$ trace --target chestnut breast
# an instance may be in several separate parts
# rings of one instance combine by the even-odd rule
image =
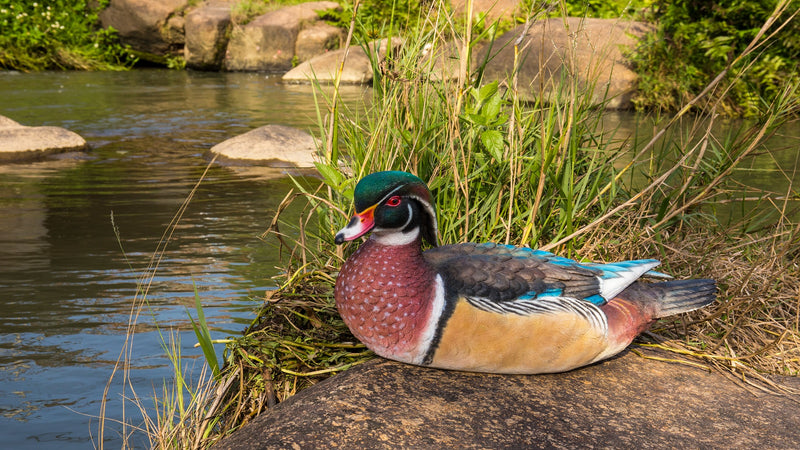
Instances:
[[[431,319],[431,307],[435,289],[435,273],[422,256],[419,241],[401,246],[384,246],[370,239],[345,261],[336,282],[335,295],[337,309],[354,336],[379,355],[406,362],[417,362],[426,351],[422,337]]]

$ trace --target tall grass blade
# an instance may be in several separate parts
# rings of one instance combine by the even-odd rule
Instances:
[[[187,312],[191,322],[193,330],[197,338],[202,351],[215,379],[220,379],[220,365],[215,352],[210,334],[210,330],[207,324],[199,294],[195,283],[193,279],[193,285],[195,301],[195,310],[197,313],[197,321]]]

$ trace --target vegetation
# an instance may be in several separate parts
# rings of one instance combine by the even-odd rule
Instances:
[[[724,76],[728,88],[705,95],[704,104],[716,104],[718,113],[733,116],[756,117],[764,104],[780,96],[780,86],[790,83],[800,83],[800,72],[797,61],[800,57],[800,21],[794,20],[799,10],[797,0],[717,0],[710,2],[643,0],[568,0],[548,3],[530,0],[523,2],[522,14],[515,20],[523,22],[532,15],[595,17],[643,20],[654,24],[655,28],[630,55],[640,79],[640,89],[633,103],[640,110],[674,112],[699,93],[739,55],[743,53],[763,24],[777,10],[782,11],[772,18],[785,26],[771,28],[771,45],[761,47]],[[120,44],[114,29],[100,29],[97,14],[109,0],[91,3],[86,0],[56,0],[45,2],[31,2],[20,0],[0,0],[0,68],[22,70],[65,69],[104,70],[129,68],[138,60],[137,56],[173,68],[184,68],[184,63],[181,57],[140,54]],[[429,3],[406,0],[392,1],[362,0],[341,2],[343,10],[323,12],[323,18],[334,25],[348,28],[357,2],[360,12],[355,17],[357,41],[363,42],[412,30],[431,32],[424,10]],[[299,3],[303,0],[241,0],[232,6],[233,22],[242,25],[255,17],[281,5]],[[495,24],[477,20],[469,23],[475,33],[490,38],[511,28],[516,23],[508,20]],[[463,19],[453,18],[453,24],[463,28]]]
[[[699,93],[737,56],[741,55],[756,35],[764,22],[776,11],[781,11],[773,19],[786,25],[771,29],[771,44],[752,54],[734,70],[726,74],[725,82],[730,85],[731,92],[713,93],[704,100],[706,104],[717,103],[718,113],[738,117],[756,117],[763,106],[762,100],[768,102],[780,95],[780,86],[800,82],[798,62],[800,54],[800,20],[794,20],[800,8],[796,0],[743,1],[723,0],[708,2],[640,0],[627,1],[567,0],[550,4],[530,0],[523,3],[521,15],[515,19],[520,23],[543,11],[550,17],[572,16],[577,17],[632,19],[651,23],[656,27],[630,56],[640,80],[639,91],[634,101],[636,108],[642,111],[674,112]],[[366,40],[392,35],[398,31],[430,26],[422,18],[420,2],[399,1],[390,3],[373,0],[360,1],[356,32],[359,39]],[[324,17],[334,25],[347,27],[352,13],[353,2],[343,2],[344,9],[340,12],[328,11]],[[507,31],[515,24],[511,20],[492,25],[478,19],[471,24],[477,32],[492,29],[487,37]]]
[[[0,0],[0,68],[27,71],[51,69],[116,70],[131,67],[137,61],[126,47],[120,44],[113,29],[101,29],[98,24],[98,12],[108,4],[107,0],[93,3],[83,0],[53,0],[37,2],[22,0]]]
[[[677,1],[655,1],[645,18],[657,25],[656,31],[648,35],[632,57],[641,78],[639,92],[635,102],[640,109],[677,110],[689,99],[698,94],[749,46],[767,20],[774,20],[783,25],[770,28],[770,45],[762,46],[725,75],[725,81],[730,84],[730,92],[717,91],[706,98],[705,104],[718,104],[718,112],[733,116],[757,117],[763,105],[763,101],[771,101],[781,95],[781,86],[800,83],[798,60],[800,56],[800,20],[796,20],[800,5],[796,0],[763,0],[755,1],[719,0],[711,2]]]
[[[350,1],[341,1],[342,11],[326,11],[321,14],[322,18],[332,25],[345,29],[349,28],[351,19],[355,20],[356,26],[353,31],[357,34],[358,38],[365,41],[395,35],[400,30],[414,30],[420,26],[421,12],[423,8],[420,1],[406,0],[398,0],[390,2],[379,0],[363,0],[358,2]],[[353,14],[357,2],[358,4],[358,14]]]

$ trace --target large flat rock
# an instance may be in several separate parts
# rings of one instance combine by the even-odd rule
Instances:
[[[219,155],[225,161],[251,165],[261,165],[276,168],[314,168],[315,157],[317,146],[315,139],[308,133],[294,128],[274,124],[260,127],[222,142],[216,145],[210,149],[211,153]]]
[[[13,120],[0,115],[0,163],[9,162],[20,162],[40,159],[46,156],[56,153],[85,150],[87,146],[86,141],[78,134],[60,127],[48,126],[31,127],[22,125]]]
[[[282,80],[288,83],[308,83],[315,81],[322,83],[333,83],[335,79],[344,57],[345,49],[338,49],[314,57],[300,64],[283,75]],[[362,47],[352,46],[348,50],[347,59],[342,69],[341,82],[349,84],[367,84],[372,82],[374,74],[370,58]],[[373,41],[368,44],[371,53],[375,54],[378,61],[386,60],[387,55],[394,54],[404,43],[401,38],[392,38]]]
[[[296,448],[300,449],[341,448],[675,448],[797,448],[800,438],[800,415],[796,414],[798,404],[790,398],[749,392],[719,374],[683,364],[653,361],[628,353],[620,357],[568,373],[530,376],[477,374],[422,368],[378,359],[356,367],[305,390],[258,417],[216,445],[216,449]],[[797,378],[785,380],[800,388]]]

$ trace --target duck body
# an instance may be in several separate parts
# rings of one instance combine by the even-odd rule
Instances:
[[[435,220],[430,193],[420,179],[403,172],[382,172],[365,177],[355,189],[356,215],[336,237],[337,243],[357,238],[372,230],[372,235],[345,261],[335,284],[336,306],[352,334],[380,356],[408,363],[447,369],[500,373],[536,374],[566,371],[611,357],[624,349],[657,318],[697,309],[714,301],[716,286],[714,280],[683,280],[649,283],[638,281],[645,273],[661,278],[666,276],[652,271],[660,262],[652,259],[605,264],[581,263],[540,250],[503,245],[470,243],[438,246],[422,252],[423,239],[436,246]]]

